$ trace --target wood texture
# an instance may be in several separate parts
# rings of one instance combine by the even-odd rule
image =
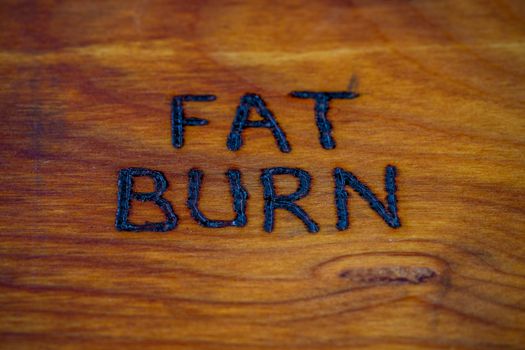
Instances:
[[[7,349],[137,348],[163,349],[321,349],[374,348],[520,349],[525,345],[525,185],[524,152],[525,2],[520,0],[378,1],[1,1],[0,6],[0,76],[2,196],[0,207],[0,347]],[[180,219],[178,228],[166,234],[117,232],[114,227],[118,170],[132,165],[161,170],[171,183],[167,195]],[[384,169],[388,163],[398,166],[398,196],[402,228],[393,231],[354,193],[350,199],[350,230],[337,232],[331,172],[335,166],[352,171],[382,198]],[[321,226],[319,234],[308,234],[301,222],[285,211],[278,211],[274,233],[264,233],[261,169],[276,166],[302,167],[313,176],[312,192],[299,203]],[[232,216],[226,169],[239,168],[250,195],[246,228],[204,229],[194,222],[186,208],[187,171],[194,167],[205,171],[201,207],[209,217],[226,219]],[[251,129],[244,132],[245,145],[238,153],[226,150],[226,139],[240,97],[248,91],[260,94],[275,114],[293,148],[290,154],[280,153],[269,131]],[[330,115],[338,148],[328,152],[320,147],[311,102],[287,96],[292,90],[345,90],[353,73],[359,78],[359,99],[333,102]],[[217,102],[187,104],[188,115],[209,119],[208,127],[187,127],[185,147],[177,151],[170,144],[170,97],[185,93],[217,94]],[[147,204],[134,206],[133,221],[163,219],[157,207]],[[297,182],[285,177],[279,179],[279,191],[293,191]],[[146,180],[136,187],[152,188]]]

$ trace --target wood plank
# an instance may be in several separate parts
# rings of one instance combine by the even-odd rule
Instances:
[[[408,349],[520,349],[525,342],[525,183],[524,152],[525,2],[519,0],[371,1],[9,1],[0,3],[0,103],[3,126],[0,132],[3,187],[0,205],[0,347],[8,349],[135,348],[168,349]],[[164,197],[171,202],[180,222],[171,232],[118,232],[115,227],[118,170],[136,166],[161,171],[170,183]],[[264,203],[261,170],[273,167],[301,168],[312,174],[311,194],[297,202],[319,225],[321,231],[312,235],[291,212],[278,208],[273,233],[263,231]],[[341,232],[336,227],[333,168],[350,170],[383,201],[385,168],[389,163],[397,168],[397,202],[401,227],[393,230],[349,187],[350,228]],[[201,228],[187,210],[188,171],[194,167],[204,172],[199,208],[210,218],[228,220],[234,217],[226,170],[239,169],[248,195],[246,227]],[[286,134],[292,152],[281,153],[270,130],[249,128],[243,131],[244,146],[234,153],[225,146],[240,98],[247,93],[260,94]],[[320,146],[313,101],[290,97],[292,90],[345,91],[354,75],[360,83],[351,87],[361,96],[350,100],[333,99],[328,114],[337,148],[327,151]],[[208,119],[208,126],[186,126],[184,147],[176,150],[171,143],[170,104],[174,95],[214,94],[217,101],[185,103],[186,116]],[[155,203],[134,203],[130,218],[136,223],[165,220]],[[298,183],[292,176],[277,176],[278,193],[293,193]],[[135,190],[152,191],[152,180],[137,178]]]

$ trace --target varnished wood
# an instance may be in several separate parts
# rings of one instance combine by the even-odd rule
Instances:
[[[136,348],[167,349],[321,349],[374,348],[520,349],[525,345],[524,129],[525,3],[519,0],[379,1],[326,1],[2,1],[0,5],[0,78],[2,190],[0,206],[0,347],[8,349]],[[167,195],[180,219],[178,229],[168,233],[119,233],[114,228],[118,170],[133,165],[162,171],[171,183]],[[382,198],[384,169],[388,163],[398,167],[398,200],[402,227],[393,231],[353,192],[350,199],[350,230],[339,232],[335,227],[332,170],[336,166],[352,171]],[[312,192],[299,203],[322,227],[318,234],[308,234],[301,222],[283,210],[277,212],[275,232],[264,233],[261,169],[275,166],[301,167],[313,175]],[[194,222],[186,209],[187,171],[195,166],[205,172],[200,208],[210,217],[227,219],[232,216],[226,169],[237,168],[250,195],[246,228],[204,229]],[[227,151],[226,139],[240,96],[247,92],[260,93],[287,134],[293,152],[282,154],[268,130],[245,130],[245,144],[239,152]],[[327,152],[319,146],[312,101],[289,98],[291,90],[343,90],[354,73],[359,79],[359,99],[334,101],[329,114],[338,148]],[[188,115],[210,120],[207,127],[187,127],[185,147],[177,151],[170,144],[170,99],[174,94],[217,94],[217,102],[187,104]],[[134,221],[163,219],[157,207],[148,203],[134,207]],[[294,190],[296,181],[283,177],[278,182],[281,192]],[[147,189],[152,185],[145,180],[136,186]]]

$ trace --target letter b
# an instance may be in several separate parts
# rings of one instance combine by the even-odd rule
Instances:
[[[128,168],[120,170],[118,180],[118,207],[116,215],[116,228],[120,231],[133,231],[138,232],[143,231],[164,232],[172,230],[176,227],[178,219],[173,210],[171,203],[162,196],[168,187],[168,183],[165,177],[161,172],[149,169],[141,168]],[[140,225],[134,224],[129,222],[129,212],[132,199],[144,202],[148,201],[152,201],[162,210],[166,217],[166,222],[147,223]],[[133,178],[139,176],[146,176],[152,178],[154,182],[154,191],[145,193],[137,192],[133,192]]]

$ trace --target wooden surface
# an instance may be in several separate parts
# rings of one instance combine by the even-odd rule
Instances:
[[[525,2],[520,0],[378,1],[12,1],[0,3],[0,76],[2,195],[0,206],[0,347],[7,349],[121,349],[321,349],[378,348],[517,349],[525,347],[525,183],[524,154]],[[134,166],[162,170],[170,184],[167,195],[180,219],[177,229],[167,233],[119,233],[114,229],[118,170]],[[286,211],[278,210],[273,234],[264,233],[261,169],[277,166],[301,167],[313,175],[312,192],[299,203],[322,227],[318,234],[308,234],[301,222]],[[402,228],[392,230],[353,192],[350,198],[350,230],[337,232],[331,171],[338,166],[353,172],[383,199],[385,165],[398,166],[398,203]],[[250,195],[246,228],[203,229],[191,218],[186,207],[188,169],[195,167],[205,172],[200,208],[211,218],[232,218],[226,169],[237,168]],[[239,98],[246,92],[260,93],[286,133],[293,152],[282,154],[268,130],[247,129],[244,133],[245,144],[239,152],[227,151],[226,140]],[[291,90],[344,91],[354,73],[359,79],[359,99],[334,101],[329,114],[338,148],[327,152],[319,146],[312,101],[289,98]],[[187,127],[185,147],[176,151],[170,144],[170,100],[175,94],[217,94],[217,102],[187,103],[187,115],[209,119],[207,127]],[[132,218],[137,222],[164,218],[154,204],[135,205]],[[278,191],[294,191],[296,180],[281,176]],[[152,188],[145,180],[136,187]]]

